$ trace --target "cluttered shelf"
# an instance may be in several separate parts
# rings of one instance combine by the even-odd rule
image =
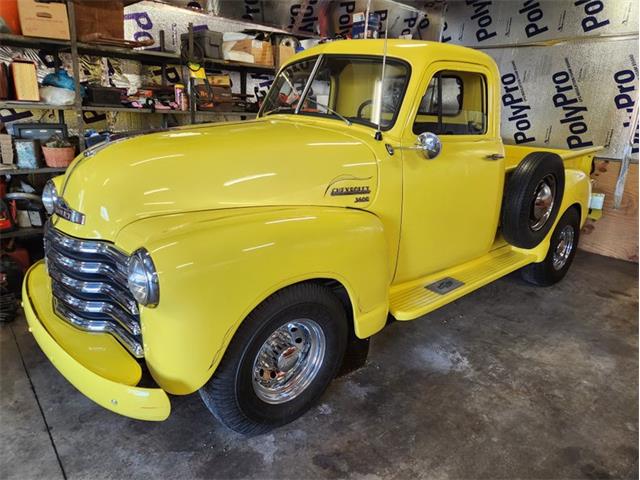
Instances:
[[[112,57],[135,60],[145,63],[158,65],[175,63],[180,65],[181,59],[180,54],[152,50],[132,49],[119,47],[78,42],[78,52],[82,54]],[[5,33],[0,33],[0,46],[5,46],[44,49],[50,49],[59,51],[71,50],[71,42],[67,40],[58,40],[46,38],[24,36]],[[209,66],[266,73],[275,73],[275,67],[273,66],[222,59],[206,58],[204,63]]]

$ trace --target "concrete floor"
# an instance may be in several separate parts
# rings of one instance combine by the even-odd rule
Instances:
[[[564,282],[546,290],[524,284],[515,273],[420,320],[393,324],[373,338],[367,366],[334,382],[319,404],[294,423],[267,435],[247,439],[225,430],[208,415],[198,396],[172,397],[173,415],[164,423],[149,423],[123,418],[102,409],[76,391],[47,361],[20,320],[0,328],[2,353],[0,451],[0,467],[3,478],[144,478],[152,475],[162,478],[293,478],[348,477],[358,479],[393,478],[638,478],[638,266],[581,252]]]

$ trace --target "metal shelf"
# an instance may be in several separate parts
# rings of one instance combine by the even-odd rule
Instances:
[[[160,65],[170,63],[180,63],[180,57],[177,53],[164,52],[149,50],[139,50],[81,42],[77,42],[78,53],[99,56],[103,56],[137,60],[146,63]],[[4,33],[0,33],[0,45],[4,46],[39,49],[48,49],[56,51],[70,51],[71,47],[71,42],[67,40],[60,40],[36,37],[29,37],[18,35]]]
[[[66,168],[43,167],[43,168],[32,169],[12,168],[0,168],[0,175],[24,175],[39,174],[58,173],[62,173],[66,171]]]
[[[189,115],[191,111],[175,110],[158,110],[152,111],[148,108],[117,107],[91,106],[82,106],[82,111],[111,112],[118,112],[139,113],[152,114],[173,115],[171,114],[180,115]],[[238,111],[232,111],[228,112],[220,111],[196,111],[196,114],[213,115],[219,116],[224,115],[250,115],[254,112]]]
[[[142,108],[107,106],[97,106],[85,105],[81,107],[81,111],[109,112],[122,112],[148,114],[177,115],[189,115],[190,111],[174,110],[162,110],[158,109],[154,111],[148,108]],[[47,104],[40,102],[10,101],[1,101],[0,108],[36,109],[45,110],[73,110],[76,108],[72,105],[68,105],[60,106]],[[196,114],[215,115],[251,115],[256,112],[235,111],[227,112],[219,111],[196,111]]]
[[[19,228],[16,230],[10,232],[0,233],[0,240],[15,238],[21,238],[35,236],[39,236],[43,235],[44,228],[40,227],[30,227],[28,228]]]
[[[179,54],[168,52],[163,52],[151,50],[140,50],[94,44],[78,42],[78,52],[82,54],[120,58],[123,59],[137,60],[147,64],[155,65],[172,64],[170,63],[180,64],[181,60]]]
[[[52,105],[41,102],[25,101],[0,101],[0,108],[17,108],[30,109],[53,110],[71,110],[75,108],[74,105]]]
[[[10,47],[16,47],[40,49],[56,49],[54,50],[70,48],[70,41],[66,40],[60,40],[48,38],[34,37],[30,37],[5,33],[0,33],[0,45]]]
[[[172,114],[176,113],[179,114],[188,113],[188,111],[170,110],[156,110],[155,112],[148,108],[119,107],[115,106],[99,106],[85,105],[81,107],[82,111],[109,112],[120,112],[141,113],[145,113],[152,114],[150,113],[161,114]]]
[[[226,60],[224,59],[217,59],[205,58],[204,61],[205,68],[214,68],[224,69],[252,71],[262,73],[275,73],[275,67],[271,66]]]

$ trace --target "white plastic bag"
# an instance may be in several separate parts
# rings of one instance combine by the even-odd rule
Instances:
[[[52,105],[60,106],[67,105],[72,105],[75,100],[75,92],[67,89],[51,86],[47,86],[39,88],[40,96],[41,100],[45,103]]]

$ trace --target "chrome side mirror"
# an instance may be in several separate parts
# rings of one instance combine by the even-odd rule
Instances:
[[[426,159],[433,159],[438,156],[441,150],[442,146],[441,142],[439,138],[436,134],[429,132],[424,132],[419,135],[417,139],[417,148],[421,150]]]

